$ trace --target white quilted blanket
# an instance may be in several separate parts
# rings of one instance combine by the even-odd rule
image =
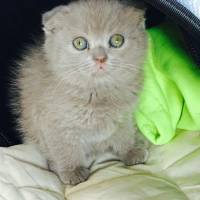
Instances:
[[[173,140],[170,144],[158,147],[158,146],[151,148],[150,158],[146,165],[139,165],[131,167],[125,167],[121,162],[108,162],[100,163],[93,167],[90,179],[86,182],[74,187],[64,187],[56,176],[47,170],[47,163],[45,159],[39,152],[37,147],[20,145],[9,148],[0,148],[0,200],[84,200],[190,200],[200,200],[200,134],[197,132],[191,133],[181,134]]]

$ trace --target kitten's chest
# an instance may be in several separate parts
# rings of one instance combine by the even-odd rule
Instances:
[[[120,125],[120,124],[125,123],[124,121],[126,120],[127,114],[129,109],[126,107],[117,108],[111,105],[102,105],[96,106],[86,105],[82,106],[80,105],[78,106],[72,106],[70,110],[70,112],[68,112],[69,125],[75,128],[78,128],[84,136],[88,136],[88,139],[95,140],[104,140],[106,139],[116,132]]]
[[[70,111],[67,113],[69,114],[69,118],[77,124],[77,121],[82,127],[95,129],[102,128],[106,128],[111,122],[111,124],[116,123],[120,120],[121,113],[115,109],[114,109],[111,107],[105,106],[101,106],[80,105],[76,106],[71,106]]]

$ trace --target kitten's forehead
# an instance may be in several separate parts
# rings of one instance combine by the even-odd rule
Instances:
[[[129,6],[123,5],[116,0],[88,0],[82,1],[84,0],[69,4],[69,12],[67,17],[66,15],[66,22],[67,22],[66,26],[70,26],[69,28],[74,29],[81,30],[87,34],[93,33],[100,34],[103,32],[105,33],[109,32],[109,33],[117,31],[124,31],[135,28],[135,27],[142,19],[142,11]]]

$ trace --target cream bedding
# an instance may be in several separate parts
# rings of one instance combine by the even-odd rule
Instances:
[[[74,187],[66,186],[62,185],[56,175],[47,170],[47,162],[35,146],[29,146],[21,145],[8,148],[0,148],[0,200],[85,200],[188,200],[200,200],[200,133],[192,132],[194,133],[180,134],[169,144],[162,146],[155,146],[151,148],[149,161],[144,165],[140,165],[129,167],[125,167],[122,163],[115,161],[103,162],[96,165],[92,168],[92,174],[89,180]]]

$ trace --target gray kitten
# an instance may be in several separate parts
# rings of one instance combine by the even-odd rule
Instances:
[[[25,143],[37,143],[48,159],[50,169],[58,174],[61,180],[67,184],[76,184],[86,180],[89,175],[89,169],[93,162],[104,155],[113,155],[127,165],[143,163],[147,156],[145,141],[141,141],[132,120],[132,113],[137,97],[137,93],[142,82],[142,72],[140,68],[144,58],[146,46],[146,39],[144,27],[144,10],[120,2],[116,0],[82,0],[71,3],[67,6],[60,6],[43,15],[43,22],[45,34],[45,43],[31,49],[20,64],[21,68],[16,83],[20,93],[18,107],[21,113],[19,124],[23,133]]]

